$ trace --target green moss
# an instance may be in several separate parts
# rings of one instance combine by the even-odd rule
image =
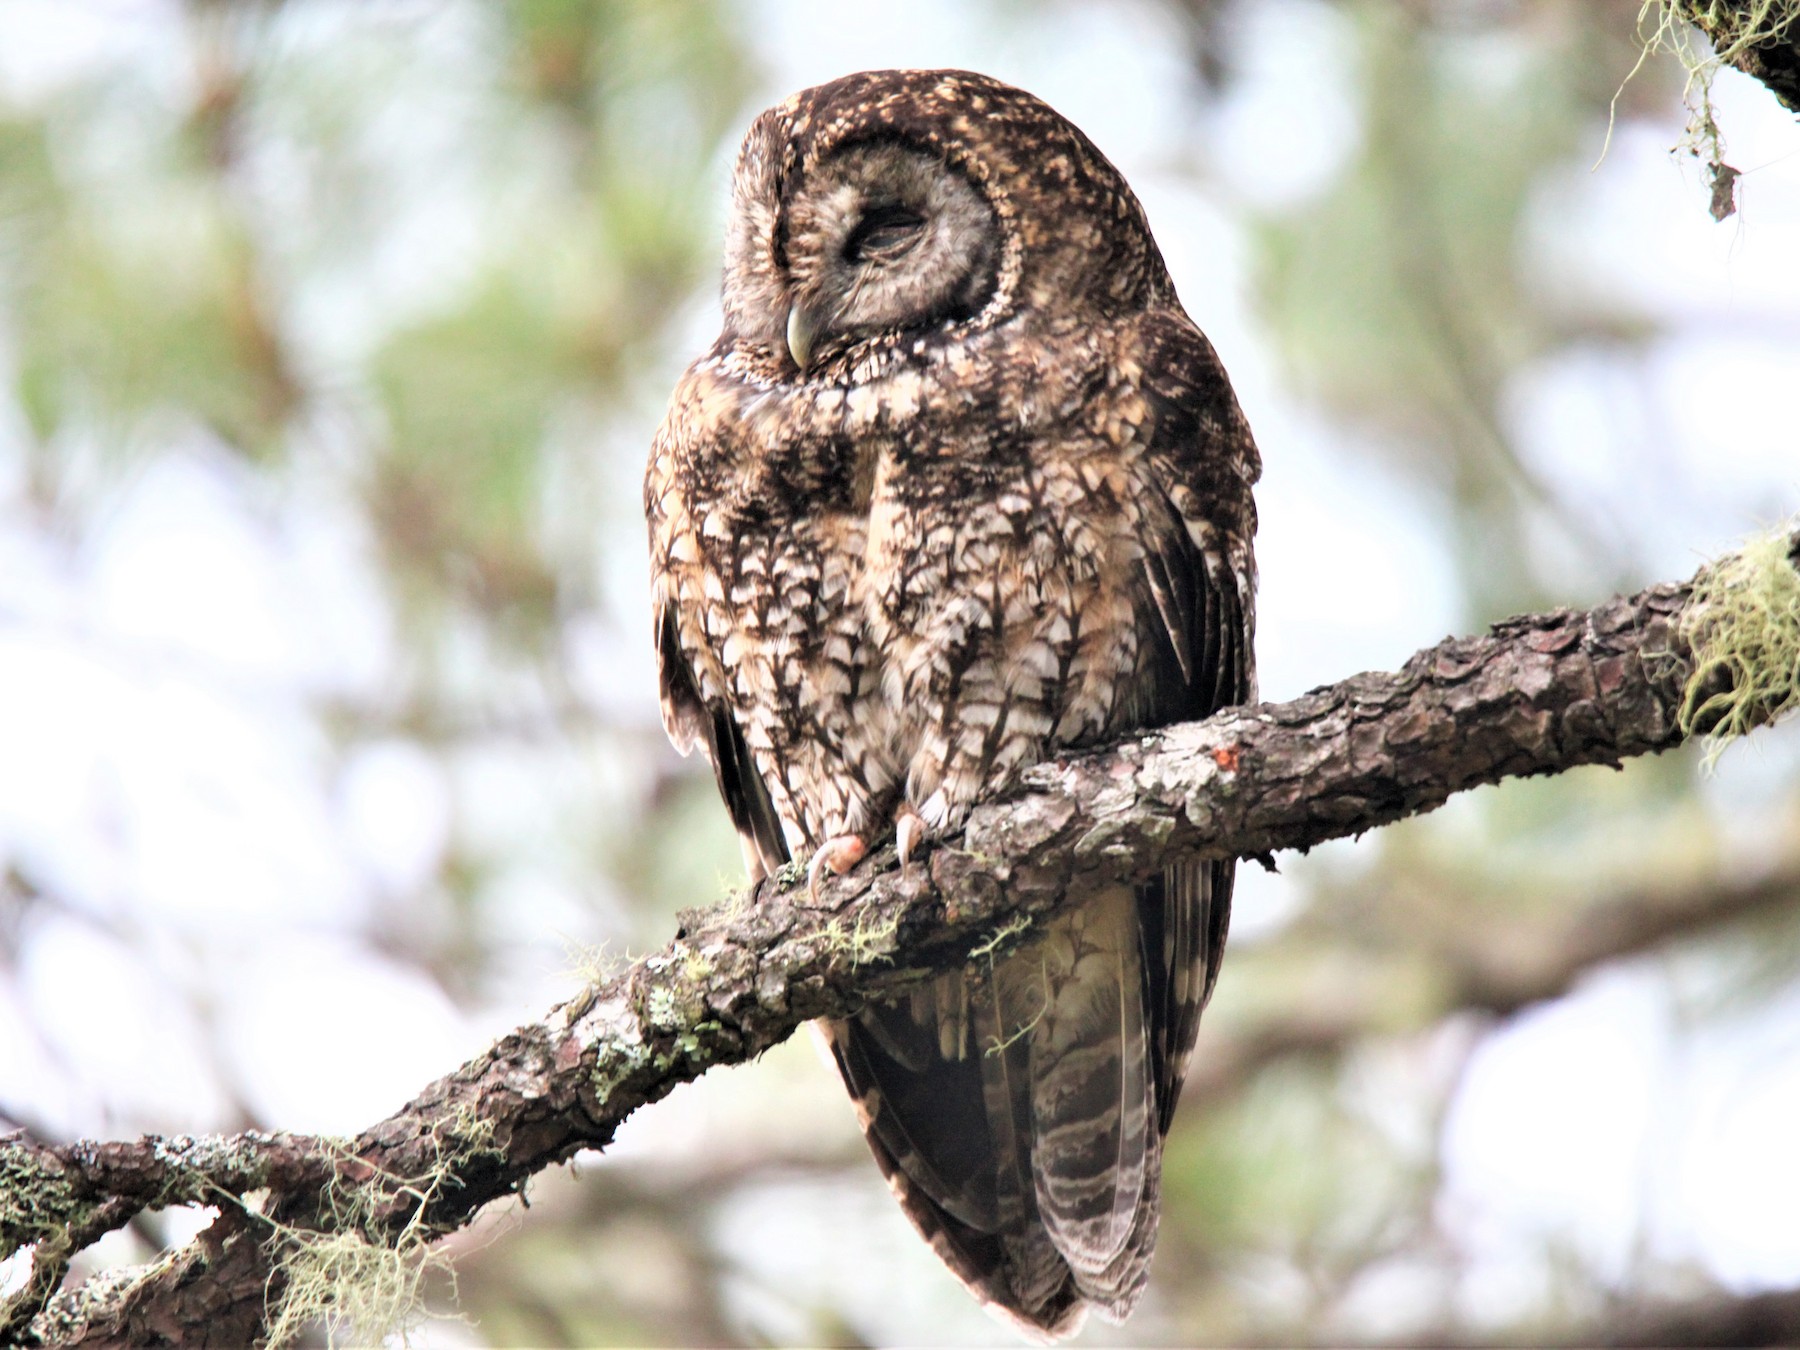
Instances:
[[[605,982],[625,966],[625,959],[608,953],[605,941],[595,946],[570,942],[565,948],[569,972],[585,986],[594,986]]]
[[[1709,764],[1729,741],[1800,707],[1800,563],[1796,563],[1790,531],[1784,530],[1753,542],[1700,574],[1682,618],[1680,631],[1692,650],[1694,664],[1677,718],[1684,734],[1706,733],[1710,738]]]
[[[593,1089],[600,1101],[606,1101],[630,1078],[655,1062],[653,1050],[642,1044],[609,1046],[597,1056],[592,1076]]]
[[[1000,961],[1017,954],[1023,937],[1034,925],[1030,915],[1016,915],[997,927],[984,941],[971,948],[970,961],[985,964],[987,985],[997,1001],[1000,985],[997,967]],[[1002,1035],[988,1037],[984,1054],[998,1055],[1029,1033],[1045,1016],[1050,1002],[1050,989],[1040,966],[1040,976],[1029,984],[1037,999],[1033,1013]]]
[[[29,1247],[32,1253],[32,1276],[21,1289],[0,1302],[0,1338],[33,1312],[60,1280],[71,1252],[71,1230],[84,1216],[88,1207],[78,1200],[64,1176],[18,1145],[0,1145],[0,1258]]]
[[[971,948],[970,953],[971,960],[991,959],[994,955],[1011,947],[1016,939],[1031,928],[1033,920],[1029,915],[1019,915],[1012,918],[997,928],[981,943]]]
[[[820,933],[821,940],[827,951],[847,956],[853,968],[890,960],[893,946],[898,934],[899,918],[897,913],[884,916],[875,916],[859,911],[847,919],[842,916],[833,918]]]
[[[699,952],[691,952],[683,959],[683,972],[690,981],[698,982],[707,979],[715,972],[715,964],[709,956]]]
[[[184,1249],[176,1248],[143,1265],[98,1271],[69,1290],[53,1297],[46,1308],[30,1322],[30,1335],[36,1343],[55,1345],[80,1341],[89,1331],[96,1317],[104,1319],[126,1299],[134,1287],[159,1277],[180,1259]]]
[[[650,989],[647,1000],[646,1013],[650,1022],[658,1028],[671,1029],[683,1022],[682,1007],[673,990],[668,985],[658,985]]]
[[[425,1218],[434,1202],[474,1157],[494,1154],[492,1125],[467,1108],[453,1116],[447,1128],[435,1136],[436,1158],[422,1174],[406,1178],[382,1171],[364,1181],[350,1181],[340,1173],[326,1188],[320,1204],[325,1224],[320,1230],[270,1222],[275,1231],[274,1251],[278,1277],[271,1277],[270,1290],[280,1289],[267,1308],[267,1345],[277,1347],[292,1343],[311,1327],[322,1322],[329,1344],[373,1344],[403,1336],[422,1304],[422,1284],[433,1267],[443,1267],[447,1259],[431,1247],[438,1233]],[[409,1218],[399,1230],[390,1232],[379,1216],[394,1199],[403,1197],[412,1202]],[[330,1141],[346,1162],[355,1156],[348,1141]]]
[[[55,1291],[77,1246],[73,1234],[80,1231],[87,1242],[97,1235],[86,1231],[97,1205],[93,1200],[79,1200],[62,1171],[21,1147],[0,1145],[0,1256],[19,1248],[32,1248],[33,1280],[11,1299],[0,1303],[0,1328],[14,1328],[23,1304],[34,1307]],[[168,1171],[160,1196],[142,1206],[147,1209],[228,1198],[211,1178],[218,1173],[262,1178],[266,1162],[262,1147],[267,1138],[253,1133],[235,1137],[181,1136],[156,1140],[152,1153]],[[99,1283],[89,1280],[56,1302],[33,1323],[38,1327],[83,1325],[88,1312],[123,1276]],[[130,1282],[148,1277],[146,1268],[128,1272]],[[57,1339],[44,1331],[42,1339]],[[105,1227],[119,1227],[117,1219]]]
[[[693,1027],[680,1033],[676,1038],[675,1046],[680,1055],[689,1059],[696,1059],[708,1049],[706,1043],[710,1038],[723,1032],[723,1024],[715,1019],[707,1019],[695,1023]]]
[[[988,1043],[984,1048],[984,1053],[991,1056],[1001,1054],[1032,1031],[1042,1020],[1047,1013],[1050,1001],[1050,994],[1047,981],[1039,980],[1032,987],[1037,997],[1037,1006],[1031,1016],[1021,1022],[1003,1037],[990,1037]]]
[[[65,1177],[20,1146],[0,1146],[0,1256],[15,1246],[27,1245],[63,1234],[84,1211]]]
[[[286,1291],[271,1316],[267,1342],[272,1346],[289,1345],[318,1320],[324,1319],[329,1343],[338,1344],[340,1326],[348,1326],[354,1343],[376,1343],[403,1329],[417,1308],[429,1258],[425,1244],[411,1242],[405,1233],[395,1245],[373,1243],[354,1230],[315,1232],[295,1229],[284,1234],[281,1259]]]
[[[1724,147],[1711,96],[1712,85],[1722,67],[1733,64],[1747,51],[1788,31],[1800,20],[1800,0],[1750,0],[1747,11],[1740,15],[1736,5],[1713,0],[1643,0],[1637,19],[1643,46],[1638,63],[1621,84],[1620,92],[1653,53],[1665,52],[1675,56],[1687,74],[1682,96],[1690,117],[1679,146],[1702,158],[1710,171],[1715,219],[1723,219],[1735,210],[1734,183],[1739,173],[1723,162]]]

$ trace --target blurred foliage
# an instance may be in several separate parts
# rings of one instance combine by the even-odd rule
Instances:
[[[195,5],[187,19],[192,68],[166,73],[191,96],[187,105],[147,81],[77,94],[41,120],[11,119],[0,132],[0,185],[18,395],[51,482],[89,445],[149,454],[180,420],[198,421],[226,446],[260,458],[308,453],[316,418],[348,415],[371,444],[364,483],[373,518],[400,572],[401,598],[426,609],[446,599],[528,644],[541,639],[564,587],[591,603],[598,541],[550,535],[551,495],[571,489],[567,463],[597,440],[621,387],[657,350],[647,339],[679,308],[712,263],[716,148],[742,107],[747,70],[720,5],[597,2],[460,10],[421,27],[394,13],[373,15],[345,52],[275,6]],[[428,311],[388,333],[356,371],[324,350],[335,336],[308,322],[336,289],[385,266],[406,243],[379,232],[416,212],[460,242],[462,282],[433,290]],[[493,42],[496,58],[485,86],[398,65],[414,37],[448,57]],[[444,144],[405,119],[436,115],[461,143]],[[381,165],[395,153],[443,161]],[[417,144],[380,144],[419,131]]]
[[[1503,395],[1509,373],[1548,349],[1584,337],[1626,342],[1646,332],[1600,315],[1573,317],[1534,283],[1526,251],[1529,213],[1547,172],[1561,163],[1594,156],[1594,114],[1611,100],[1637,55],[1632,2],[1613,0],[1598,5],[1521,5],[1513,23],[1492,24],[1465,7],[1365,3],[1346,6],[1363,130],[1358,155],[1309,209],[1272,215],[1257,231],[1264,310],[1301,388],[1343,414],[1369,423],[1409,477],[1442,502],[1439,518],[1475,622],[1572,598],[1534,562],[1528,515],[1544,514],[1583,550],[1590,594],[1608,593],[1629,573],[1521,462],[1503,418]]]
[[[370,489],[384,537],[403,564],[425,568],[427,589],[442,587],[515,624],[521,637],[536,635],[556,616],[559,590],[591,574],[595,560],[561,556],[545,534],[546,494],[562,488],[544,443],[560,415],[583,421],[608,401],[647,349],[644,339],[683,302],[712,253],[712,152],[742,103],[742,67],[716,4],[564,2],[510,6],[499,15],[512,53],[507,75],[527,104],[511,110],[540,149],[563,161],[554,181],[528,186],[494,246],[495,262],[472,281],[459,308],[397,335],[373,364],[389,440]]]

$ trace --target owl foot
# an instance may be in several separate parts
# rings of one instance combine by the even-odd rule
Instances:
[[[899,860],[903,868],[916,856],[927,832],[927,824],[923,817],[910,806],[903,805],[895,817],[896,845]]]
[[[808,868],[808,885],[810,898],[816,904],[819,899],[819,889],[825,868],[840,876],[848,872],[866,853],[866,844],[860,835],[846,834],[827,839],[816,851]]]

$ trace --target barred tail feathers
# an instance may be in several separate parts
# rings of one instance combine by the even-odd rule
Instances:
[[[989,1305],[1038,1337],[1072,1333],[1089,1303],[1115,1321],[1127,1315],[1143,1291],[1157,1226],[1161,1136],[1158,1109],[1160,1058],[1134,893],[1121,887],[1046,922],[1042,935],[983,969],[952,977],[901,1002],[871,1006],[856,1018],[821,1024],[870,1145],[907,1215],[959,1278]]]

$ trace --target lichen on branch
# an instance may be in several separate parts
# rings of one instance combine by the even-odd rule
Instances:
[[[1800,528],[1799,524],[1760,538],[1697,576],[1682,622],[1683,638],[1692,651],[1692,672],[1684,691],[1679,720],[1684,735],[1707,734],[1711,760],[1732,740],[1800,708]]]

